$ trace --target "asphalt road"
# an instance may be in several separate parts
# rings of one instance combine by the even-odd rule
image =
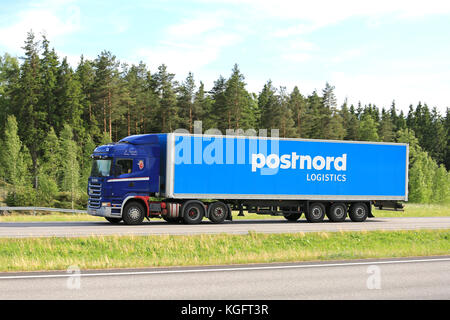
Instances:
[[[245,234],[251,231],[266,233],[315,232],[322,231],[329,231],[394,230],[429,229],[445,229],[450,228],[450,217],[419,217],[415,218],[405,217],[397,218],[372,218],[360,223],[356,223],[349,220],[341,223],[335,223],[327,221],[320,223],[308,223],[305,219],[293,223],[283,220],[238,220],[221,224],[215,224],[205,221],[199,225],[169,224],[162,220],[148,222],[138,226],[112,225],[108,222],[57,222],[22,222],[18,223],[10,222],[0,223],[0,238],[11,237],[49,237],[53,236],[62,237],[100,235],[154,235],[169,234],[178,235],[227,233],[232,234]]]
[[[49,273],[34,273],[0,274],[0,300],[15,299],[157,299],[167,300],[188,299],[216,299],[220,300],[235,299],[376,299],[450,299],[450,256],[445,257],[415,258],[388,260],[371,260],[255,265],[128,270],[82,271],[80,275],[65,272]]]

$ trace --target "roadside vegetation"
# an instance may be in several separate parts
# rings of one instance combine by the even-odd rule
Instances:
[[[353,259],[448,255],[450,251],[450,229],[445,230],[390,231],[315,233],[265,234],[252,232],[247,235],[230,235],[226,234],[212,235],[177,236],[96,236],[77,238],[8,238],[0,239],[0,271],[64,270],[71,266],[75,265],[82,269],[127,268],[175,266],[237,264]]]

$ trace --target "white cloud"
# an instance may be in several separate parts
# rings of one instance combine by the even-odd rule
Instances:
[[[232,34],[221,33],[217,34],[198,38],[194,41],[177,42],[175,41],[168,41],[159,44],[151,48],[144,48],[137,50],[137,58],[141,59],[149,65],[154,71],[160,65],[164,63],[174,72],[178,75],[185,75],[190,71],[195,73],[200,69],[218,59],[223,48],[237,43],[242,40],[239,36]]]
[[[353,59],[357,58],[364,54],[367,50],[364,48],[354,48],[346,50],[336,53],[331,59],[330,61],[334,63],[339,63],[346,62]]]
[[[312,57],[312,55],[308,53],[284,53],[286,54],[282,54],[281,57],[283,60],[296,63],[300,63],[305,62],[311,59]]]
[[[200,35],[205,33],[219,28],[224,25],[224,16],[221,14],[215,14],[213,15],[207,15],[201,16],[187,20],[182,21],[181,23],[170,26],[167,31],[168,35],[175,37],[191,37]]]
[[[24,9],[17,14],[13,23],[7,26],[0,27],[0,45],[11,51],[19,51],[22,46],[27,33],[31,30],[37,34],[44,33],[50,39],[63,36],[81,29],[80,16],[80,9],[71,3],[74,1],[43,1],[30,5],[29,9]]]
[[[353,17],[366,17],[369,23],[373,24],[373,20],[380,24],[386,17],[401,19],[409,19],[433,15],[440,15],[450,13],[450,1],[444,0],[431,0],[427,1],[413,0],[380,0],[376,1],[344,0],[339,1],[331,0],[279,0],[275,2],[272,0],[236,0],[232,1],[212,0],[213,2],[226,3],[232,3],[239,5],[241,13],[257,16],[261,19],[266,19],[281,20],[290,25],[285,27],[277,28],[271,32],[271,35],[277,37],[287,37],[297,35],[303,35],[324,27],[329,26]]]
[[[360,101],[363,103],[373,103],[380,107],[384,107],[389,108],[394,98],[398,108],[406,112],[410,104],[416,105],[420,101],[427,104],[431,107],[436,106],[443,114],[446,107],[450,107],[447,97],[447,90],[450,86],[450,80],[445,72],[439,73],[415,73],[415,72],[396,74],[348,74],[340,72],[331,73],[330,83],[336,86],[336,94],[341,104],[347,96],[349,102],[355,105]]]
[[[217,60],[224,48],[238,44],[243,38],[243,36],[228,26],[225,32],[224,28],[226,20],[230,18],[229,12],[224,11],[213,12],[215,13],[205,12],[198,14],[194,17],[171,26],[167,27],[162,41],[151,47],[142,48],[137,50],[137,58],[142,59],[154,70],[160,65],[164,63],[179,76],[185,75],[190,71],[195,73],[205,66]]]

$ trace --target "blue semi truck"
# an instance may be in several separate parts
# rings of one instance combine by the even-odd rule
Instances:
[[[232,219],[232,210],[238,210],[242,216],[244,211],[260,214],[281,215],[290,221],[296,221],[304,214],[308,222],[322,222],[326,216],[332,222],[342,222],[348,217],[355,222],[361,222],[372,216],[372,205],[396,208],[403,206],[397,201],[408,201],[408,158],[409,148],[408,144],[323,140],[270,138],[262,137],[170,133],[166,134],[146,134],[129,136],[118,142],[97,147],[92,154],[93,164],[88,184],[88,214],[105,217],[110,223],[141,224],[145,218],[161,218],[171,223],[199,224],[205,217],[215,224]]]

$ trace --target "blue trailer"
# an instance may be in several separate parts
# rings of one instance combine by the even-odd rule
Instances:
[[[144,218],[160,218],[173,223],[181,221],[190,224],[200,223],[204,217],[217,224],[232,219],[231,210],[238,210],[242,215],[244,211],[261,214],[282,215],[290,221],[297,221],[303,213],[309,222],[322,222],[325,217],[334,222],[344,221],[348,216],[352,221],[361,222],[372,216],[371,205],[387,205],[408,200],[408,144],[349,141],[339,141],[216,135],[197,135],[181,133],[149,134],[129,136],[116,143],[97,147],[92,155],[93,165],[88,188],[88,214],[102,216],[112,223],[140,224]]]

